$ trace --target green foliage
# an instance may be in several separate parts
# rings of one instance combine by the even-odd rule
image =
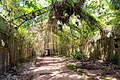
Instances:
[[[74,51],[71,55],[71,57],[79,60],[83,59],[83,55],[84,55],[82,51],[80,51],[74,50]]]
[[[22,28],[20,28],[14,33],[14,37],[19,40],[22,40],[26,42],[26,44],[30,43],[30,44],[34,45],[35,41],[36,41],[34,37],[33,39],[32,33],[31,35],[26,28],[20,27]]]
[[[117,65],[118,64],[120,67],[120,59],[119,57]]]
[[[111,68],[107,66],[106,66],[101,66],[98,68],[105,70],[107,70]]]
[[[53,0],[44,0],[47,2],[50,4],[51,4]]]
[[[108,25],[112,25],[115,30],[117,30],[119,23],[120,19],[119,14],[120,16],[120,11],[116,11],[112,13],[110,18],[111,18],[107,23]],[[118,30],[117,32],[119,32]]]
[[[15,30],[14,36],[18,39],[22,39],[26,41],[26,42],[30,42],[32,45],[35,41],[35,40],[32,36],[32,34],[29,34],[28,30],[25,28],[29,28],[37,23],[42,22],[43,24],[43,19],[50,19],[54,20],[53,23],[50,24],[53,25],[54,25],[56,30],[55,35],[54,35],[57,39],[57,44],[62,51],[60,51],[65,53],[70,51],[71,49],[76,51],[72,51],[68,54],[71,54],[72,57],[78,59],[82,59],[83,57],[83,52],[81,51],[77,51],[75,50],[85,45],[87,41],[88,41],[95,36],[96,33],[100,33],[100,31],[109,29],[109,28],[113,29],[113,27],[115,31],[119,32],[118,27],[119,27],[120,17],[119,18],[120,14],[119,10],[120,8],[120,0],[110,0],[110,2],[106,2],[109,0],[45,0],[46,4],[52,4],[52,9],[44,9],[40,10],[40,13],[49,10],[49,12],[45,12],[47,13],[41,16],[40,15],[42,14],[36,14],[33,12],[45,7],[41,3],[39,4],[34,1],[36,0],[29,0],[27,4],[22,6],[20,6],[20,0],[0,0],[0,3],[4,9],[5,13],[4,14],[5,19],[12,22],[9,23],[13,23],[13,22],[18,25],[23,21],[27,21],[28,19],[25,17],[29,16],[36,19],[32,19],[25,23],[16,31]],[[115,56],[112,56],[111,59],[114,62],[118,64],[120,64],[120,60]],[[59,20],[61,22],[61,26],[60,27],[55,23]],[[25,14],[27,13],[33,13],[26,16]],[[110,7],[111,5],[114,9],[113,11]],[[16,18],[21,15],[23,15],[23,16],[16,19]],[[11,31],[13,28],[14,27],[10,27]],[[83,44],[82,45],[82,46],[79,45]]]
[[[26,5],[28,6],[23,6],[23,8],[22,8],[25,13],[29,13],[34,11],[40,9],[41,6],[40,6],[37,4],[32,0],[30,0]]]
[[[110,56],[111,62],[112,62],[118,65],[120,65],[120,58],[117,56],[113,54]]]
[[[113,80],[115,78],[107,77],[103,79],[101,80]]]
[[[118,10],[120,9],[120,0],[110,0],[110,1],[112,5],[113,9]]]

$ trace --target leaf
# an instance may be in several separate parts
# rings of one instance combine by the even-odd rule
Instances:
[[[0,11],[0,14],[2,14],[2,11]]]
[[[23,8],[23,10],[25,13],[29,13],[33,11],[34,10],[31,6],[31,8]]]

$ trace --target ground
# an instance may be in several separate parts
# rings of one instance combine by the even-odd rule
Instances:
[[[20,69],[16,70],[18,69],[14,68],[13,69],[8,72],[10,73],[6,73],[7,77],[8,78],[3,78],[3,80],[84,80],[85,78],[85,76],[81,76],[67,68],[64,62],[66,61],[66,60],[60,57],[59,57],[53,56],[55,57],[38,57],[36,60],[36,64],[33,63],[35,62],[31,62],[23,64]]]
[[[37,57],[35,61],[33,60],[28,63],[23,63],[22,66],[20,66],[19,70],[17,67],[13,67],[9,72],[4,74],[0,79],[1,80],[120,80],[120,75],[119,77],[120,73],[119,70],[112,70],[106,66],[101,65],[97,62],[98,63],[94,62],[95,63],[88,61],[82,61],[82,62],[78,60],[73,59],[64,57],[53,56],[51,57]]]

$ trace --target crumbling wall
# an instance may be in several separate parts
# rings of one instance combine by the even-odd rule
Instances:
[[[0,18],[0,74],[7,71],[12,67],[17,65],[17,63],[22,62],[23,62],[27,61],[31,59],[34,54],[35,56],[35,50],[33,46],[29,41],[25,40],[24,41],[24,37],[22,37],[22,34],[20,39],[15,38],[13,34],[10,34],[9,36],[8,32],[8,28],[5,20],[1,17]]]
[[[115,50],[115,46],[114,42],[115,44],[114,39],[113,37],[108,37],[110,38],[106,37],[104,38],[99,39],[96,41],[91,41],[87,42],[86,46],[85,44],[84,52],[87,57],[92,60],[97,60],[95,59],[101,60],[105,60],[110,61],[111,56],[117,52],[116,48]]]

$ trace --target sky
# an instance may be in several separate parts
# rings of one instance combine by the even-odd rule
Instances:
[[[49,4],[44,0],[36,0],[37,3],[45,7],[47,7]]]
[[[2,7],[2,5],[0,5],[0,15],[3,16],[4,15],[4,11]]]

